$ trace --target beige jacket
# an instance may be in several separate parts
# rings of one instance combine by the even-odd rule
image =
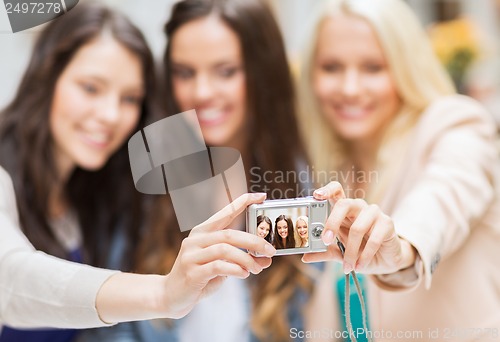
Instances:
[[[19,228],[19,223],[15,197],[11,179],[4,170],[0,167],[0,331],[2,324],[7,324],[13,327],[45,327],[78,328],[98,327],[107,325],[99,319],[95,306],[97,293],[101,286],[115,271],[102,270],[58,259],[35,250]]]
[[[471,99],[459,95],[438,100],[426,110],[412,133],[410,146],[390,187],[385,193],[380,205],[383,211],[392,217],[399,235],[409,240],[418,251],[416,267],[390,275],[373,278],[369,286],[368,297],[371,328],[378,341],[420,340],[425,341],[500,341],[500,242],[499,157],[494,142],[496,135],[495,126],[489,114]]]

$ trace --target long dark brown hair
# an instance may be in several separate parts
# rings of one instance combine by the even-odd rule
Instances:
[[[134,132],[145,125],[152,108],[152,97],[156,82],[152,55],[142,34],[126,17],[96,3],[80,4],[66,14],[51,22],[38,37],[29,63],[13,101],[1,112],[0,135],[0,163],[7,169],[14,181],[22,228],[24,232],[36,248],[59,257],[66,257],[66,253],[55,237],[49,225],[49,195],[59,180],[52,151],[54,144],[49,125],[49,115],[56,83],[63,71],[80,48],[104,32],[110,33],[114,39],[138,57],[142,66],[145,85],[145,97],[141,110],[141,117]],[[83,237],[84,261],[99,266],[105,265],[114,228],[118,224],[124,227],[127,235],[133,238],[141,219],[140,198],[133,185],[128,158],[127,148],[125,143],[110,159],[104,167],[97,171],[88,171],[78,168],[71,175],[64,188],[68,204],[76,213]]]
[[[285,221],[287,224],[288,235],[287,235],[285,244],[284,244],[281,236],[276,232],[274,242],[275,249],[293,248],[295,247],[294,228],[292,220],[288,217],[284,215],[281,215],[276,218],[275,223],[275,230],[277,231],[278,227],[278,222],[283,221]]]
[[[243,160],[250,160],[251,164],[246,166],[251,191],[267,191],[269,198],[296,197],[300,189],[293,179],[274,178],[269,182],[264,182],[263,172],[269,172],[273,174],[297,171],[297,165],[307,165],[307,159],[299,135],[295,118],[294,88],[285,52],[284,44],[277,24],[269,8],[259,0],[187,0],[177,3],[173,8],[171,17],[165,27],[168,42],[164,57],[165,93],[165,107],[169,116],[180,112],[174,96],[171,70],[171,41],[173,36],[181,26],[191,21],[211,15],[216,15],[238,35],[242,50],[246,83],[249,125],[246,129],[253,140],[247,142],[247,150],[251,155],[243,156]],[[253,305],[251,324],[253,332],[262,340],[276,341],[289,339],[289,324],[287,318],[287,310],[283,310],[299,288],[309,292],[312,288],[312,281],[302,270],[307,266],[301,263],[299,256],[275,257],[272,266],[253,279],[252,289]],[[172,205],[168,196],[158,201],[150,231],[140,248],[139,261],[139,269],[144,272],[169,272],[174,262],[182,240],[188,234],[180,233],[173,210],[165,210]],[[286,134],[275,134],[286,129]]]

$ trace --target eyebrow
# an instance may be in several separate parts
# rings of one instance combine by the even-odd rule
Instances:
[[[213,68],[217,68],[225,66],[232,66],[240,68],[242,67],[242,63],[237,62],[233,61],[220,61],[222,62],[218,62],[215,64],[210,66]],[[187,63],[183,62],[179,62],[171,61],[171,66],[174,67],[180,67],[193,69],[193,67]]]
[[[88,79],[99,82],[99,83],[107,85],[109,83],[107,79],[99,76],[90,74],[91,75],[84,75],[77,77],[82,81]],[[138,92],[142,94],[146,93],[145,85],[142,81],[139,85],[127,86],[124,91]]]

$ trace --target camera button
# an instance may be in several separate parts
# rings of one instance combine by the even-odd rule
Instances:
[[[317,238],[319,238],[320,237],[322,232],[324,228],[323,225],[316,225],[312,230],[312,235]]]

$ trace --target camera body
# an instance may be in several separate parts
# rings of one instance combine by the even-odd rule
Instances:
[[[330,212],[330,206],[328,200],[317,200],[311,197],[274,200],[267,200],[260,204],[253,204],[248,207],[246,213],[246,232],[260,236],[268,241],[275,247],[277,251],[276,255],[281,255],[300,254],[327,251],[327,246],[321,241],[321,235],[326,221]],[[255,256],[262,256],[254,251],[248,251]]]

